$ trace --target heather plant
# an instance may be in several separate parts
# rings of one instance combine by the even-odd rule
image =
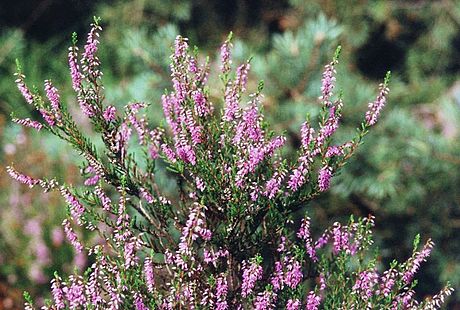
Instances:
[[[85,135],[73,119],[53,82],[46,79],[43,97],[38,89],[29,89],[19,65],[16,83],[25,100],[36,108],[43,118],[42,122],[25,119],[13,119],[16,123],[39,130],[47,130],[73,146],[85,160],[83,185],[77,186],[53,179],[30,177],[10,166],[6,169],[14,179],[31,187],[38,186],[47,191],[58,191],[68,204],[67,216],[62,224],[68,240],[77,252],[87,254],[92,264],[84,273],[75,272],[66,277],[56,274],[51,283],[52,300],[46,302],[43,309],[133,309],[273,309],[277,308],[298,309],[374,308],[383,309],[438,309],[453,289],[448,285],[432,298],[418,302],[414,296],[415,274],[431,252],[433,243],[429,238],[420,249],[420,237],[415,237],[413,254],[403,263],[393,262],[388,266],[380,266],[377,253],[371,255],[373,216],[356,220],[352,216],[346,226],[337,222],[317,237],[311,230],[311,220],[307,214],[299,224],[292,215],[304,211],[310,201],[329,189],[332,177],[337,174],[355,152],[370,128],[375,125],[387,99],[390,74],[386,76],[375,99],[370,103],[355,136],[340,144],[334,144],[332,138],[339,126],[343,103],[341,91],[335,92],[335,72],[340,52],[339,46],[331,63],[325,66],[321,81],[321,110],[316,127],[308,117],[300,128],[301,144],[294,159],[282,154],[285,137],[270,130],[262,112],[262,81],[254,93],[247,95],[247,83],[251,62],[247,61],[233,69],[231,34],[221,47],[219,77],[222,83],[222,99],[214,103],[207,82],[210,69],[209,61],[201,62],[196,49],[190,49],[187,39],[177,36],[171,61],[172,90],[161,97],[165,121],[162,126],[152,128],[142,111],[149,105],[143,102],[131,102],[121,111],[106,103],[98,55],[100,27],[96,18],[87,37],[83,52],[79,54],[75,35],[68,56],[72,85],[79,105],[103,143],[97,143]],[[155,177],[165,168],[176,180],[176,195],[169,195]],[[98,242],[83,242],[75,231],[83,227],[102,236]],[[27,310],[35,308],[31,298],[25,293]]]

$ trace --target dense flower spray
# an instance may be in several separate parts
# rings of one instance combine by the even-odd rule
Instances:
[[[369,252],[372,240],[373,217],[349,221],[347,225],[336,223],[317,236],[311,231],[312,221],[307,215],[299,224],[290,216],[332,185],[333,177],[353,154],[371,126],[375,125],[387,99],[389,74],[381,86],[376,100],[370,104],[357,135],[341,145],[333,145],[333,135],[339,128],[343,103],[341,95],[335,95],[335,68],[338,64],[339,48],[330,64],[326,66],[322,77],[321,96],[322,115],[317,128],[309,118],[300,128],[301,147],[293,160],[284,158],[282,152],[286,138],[271,131],[263,116],[263,82],[246,102],[242,102],[248,87],[250,64],[249,60],[232,70],[231,34],[220,49],[220,78],[223,84],[222,103],[211,98],[207,82],[210,67],[208,62],[200,64],[196,53],[190,51],[188,40],[180,36],[175,39],[171,67],[172,90],[161,98],[166,127],[153,128],[149,123],[146,103],[132,101],[123,110],[105,104],[98,56],[100,25],[96,18],[80,56],[74,35],[68,58],[72,86],[82,113],[87,116],[104,143],[100,148],[84,135],[68,113],[57,89],[50,80],[45,81],[45,100],[37,93],[30,92],[19,66],[16,82],[26,101],[41,112],[45,122],[15,119],[16,123],[55,134],[76,148],[86,161],[82,171],[85,181],[81,187],[30,177],[8,167],[11,177],[30,187],[40,186],[46,191],[59,189],[68,206],[68,218],[62,222],[69,243],[82,255],[89,254],[92,264],[85,272],[61,278],[58,274],[51,281],[52,300],[45,302],[43,309],[228,309],[358,309],[373,308],[407,309],[439,307],[452,290],[448,284],[434,299],[419,302],[415,299],[413,278],[421,263],[427,259],[433,246],[430,239],[420,252],[417,239],[413,254],[405,263],[392,263],[386,271],[380,271]],[[158,168],[166,165],[177,180],[177,196],[168,196],[155,178]],[[99,233],[104,242],[84,244],[73,229],[79,226]],[[142,164],[131,147],[135,142],[142,151]],[[35,309],[30,296],[26,294],[26,309]]]

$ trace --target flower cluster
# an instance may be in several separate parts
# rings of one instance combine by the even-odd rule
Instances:
[[[249,262],[251,263],[243,261],[242,264],[242,268],[243,272],[242,277],[242,294],[241,292],[242,297],[246,297],[250,294],[251,294],[256,283],[256,281],[260,280],[262,277],[262,271],[263,273],[262,267],[257,261]]]
[[[332,178],[354,153],[370,126],[374,125],[385,103],[388,92],[388,76],[375,102],[370,104],[357,135],[341,145],[334,145],[331,138],[338,129],[343,104],[341,96],[335,96],[335,67],[338,63],[338,50],[334,59],[324,70],[321,89],[322,114],[317,128],[308,120],[300,127],[301,146],[295,158],[283,158],[282,149],[287,139],[271,131],[263,116],[263,84],[244,102],[250,67],[249,60],[232,71],[231,35],[221,47],[221,78],[224,90],[222,102],[212,104],[208,85],[209,63],[200,63],[197,54],[190,51],[187,39],[177,36],[171,58],[172,90],[161,98],[167,128],[151,128],[147,114],[139,115],[140,111],[148,111],[147,103],[133,102],[119,110],[105,103],[97,53],[101,28],[95,19],[80,58],[75,44],[69,51],[70,74],[81,112],[89,118],[96,132],[102,137],[103,145],[97,146],[80,130],[66,110],[57,90],[49,80],[45,81],[46,102],[38,92],[33,94],[27,88],[24,75],[19,72],[17,84],[26,101],[35,106],[45,119],[44,125],[26,119],[15,121],[25,126],[47,130],[65,140],[80,152],[85,160],[81,174],[86,178],[82,188],[29,177],[9,167],[8,172],[15,179],[31,187],[39,185],[46,190],[59,190],[68,205],[68,218],[63,221],[65,234],[75,250],[91,257],[92,265],[83,273],[61,278],[58,274],[51,280],[52,300],[46,302],[42,309],[260,309],[298,309],[381,308],[438,307],[451,292],[449,285],[432,299],[419,302],[414,297],[414,275],[430,253],[433,243],[429,240],[420,252],[415,248],[412,256],[405,264],[393,263],[387,271],[381,272],[369,253],[374,222],[372,216],[343,225],[337,222],[316,238],[311,231],[311,219],[306,216],[296,228],[291,216],[309,201],[330,187]],[[177,182],[177,195],[170,195],[156,179],[158,167],[167,167]],[[99,233],[99,242],[81,243],[71,223]],[[139,154],[133,150],[131,140],[137,135]],[[26,308],[33,309],[33,302],[27,297]]]

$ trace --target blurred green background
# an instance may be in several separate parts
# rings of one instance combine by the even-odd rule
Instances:
[[[14,83],[15,59],[20,59],[29,84],[43,89],[43,80],[51,78],[81,125],[91,134],[91,128],[79,112],[70,85],[66,56],[72,31],[79,33],[79,43],[83,44],[93,15],[102,16],[101,57],[107,102],[120,107],[131,101],[146,101],[152,103],[148,116],[154,125],[161,121],[160,96],[169,85],[169,56],[175,36],[180,33],[200,48],[201,56],[210,55],[214,69],[218,68],[218,48],[230,31],[234,32],[234,66],[253,55],[249,89],[255,90],[260,79],[266,81],[264,109],[274,129],[287,134],[290,153],[299,145],[298,128],[308,112],[313,117],[318,116],[321,73],[324,65],[329,62],[337,45],[341,43],[343,51],[338,69],[337,85],[344,90],[344,117],[336,140],[340,142],[352,137],[387,70],[393,71],[389,101],[378,125],[371,131],[357,155],[334,180],[332,190],[306,207],[314,216],[316,229],[320,230],[338,220],[345,220],[351,214],[362,216],[374,214],[376,218],[375,240],[381,251],[381,263],[386,266],[393,257],[403,261],[409,257],[414,236],[419,232],[423,239],[432,238],[436,244],[435,251],[419,273],[418,295],[422,297],[435,293],[449,280],[456,290],[447,308],[460,310],[460,1],[422,1],[304,0],[163,1],[151,0],[115,1],[73,0],[1,0],[0,6],[0,185],[0,310],[21,308],[21,292],[27,288],[34,297],[43,295],[55,270],[70,273],[75,264],[82,269],[87,263],[83,257],[74,256],[71,248],[63,242],[59,225],[65,215],[65,203],[56,195],[32,191],[12,181],[5,172],[5,166],[13,162],[17,169],[38,177],[55,177],[72,184],[82,183],[77,173],[81,162],[78,156],[56,138],[21,128],[10,122],[10,114],[20,117],[38,117],[21,97]],[[221,86],[212,80],[214,101],[218,104]]]

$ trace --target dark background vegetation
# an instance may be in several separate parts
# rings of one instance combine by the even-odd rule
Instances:
[[[376,215],[375,241],[382,251],[381,264],[386,267],[393,257],[404,261],[410,254],[412,241],[417,232],[425,239],[432,237],[436,246],[431,258],[421,269],[418,288],[420,297],[435,293],[449,280],[456,290],[448,308],[460,310],[460,168],[460,1],[316,1],[310,0],[274,1],[183,1],[135,0],[131,1],[47,0],[2,0],[0,7],[0,204],[0,309],[16,307],[25,288],[38,296],[44,293],[55,269],[71,272],[70,262],[74,259],[71,247],[53,243],[51,230],[61,222],[66,208],[59,197],[32,192],[12,182],[5,174],[5,166],[14,161],[19,170],[31,172],[38,176],[56,176],[69,182],[80,182],[74,176],[79,163],[76,156],[53,138],[15,127],[9,121],[11,112],[21,117],[38,118],[20,96],[14,83],[15,57],[20,59],[29,83],[42,87],[43,79],[52,78],[61,89],[61,96],[71,103],[73,99],[66,67],[66,52],[72,32],[77,32],[82,45],[93,15],[101,16],[104,29],[100,57],[103,63],[107,100],[119,106],[131,101],[148,101],[154,103],[149,117],[158,123],[162,117],[158,112],[159,99],[168,82],[168,58],[174,38],[179,33],[190,38],[190,42],[215,60],[217,48],[231,30],[235,35],[235,62],[254,55],[251,81],[254,90],[260,78],[266,85],[264,108],[275,130],[288,132],[291,153],[299,143],[297,132],[307,113],[317,116],[321,69],[330,60],[336,46],[341,43],[343,51],[338,71],[338,86],[345,91],[345,108],[340,140],[350,137],[387,70],[394,72],[389,102],[377,127],[370,133],[360,151],[334,181],[331,191],[305,207],[313,216],[315,229],[319,231],[337,220],[343,220],[351,214],[362,216]],[[37,238],[45,243],[52,254],[51,262],[40,267],[43,274],[40,279],[34,269],[39,255],[35,248]],[[28,233],[26,227],[38,222],[43,228],[38,237]],[[88,126],[81,117],[80,124]]]

